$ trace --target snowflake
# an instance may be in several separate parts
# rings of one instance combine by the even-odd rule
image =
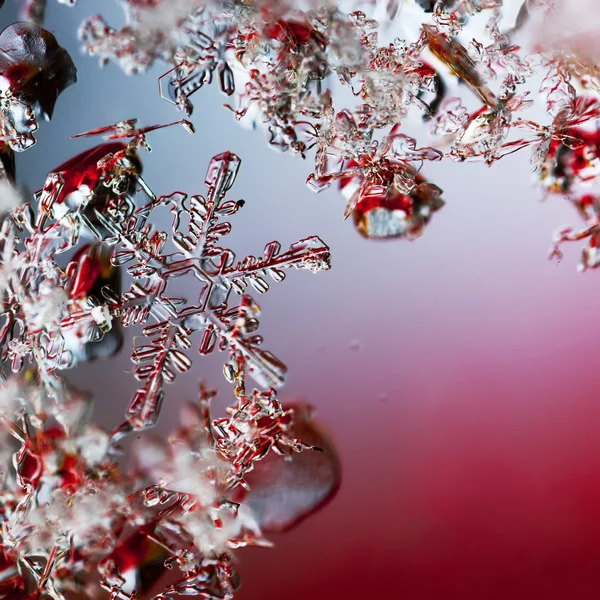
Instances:
[[[191,334],[200,333],[199,354],[207,355],[217,349],[229,352],[225,372],[230,379],[242,368],[264,387],[279,388],[285,382],[286,368],[276,357],[261,348],[262,339],[257,333],[259,308],[247,291],[250,286],[259,294],[269,290],[269,279],[277,282],[285,279],[285,270],[293,267],[316,272],[330,268],[329,248],[316,236],[301,239],[283,252],[278,241],[266,244],[263,257],[248,256],[238,261],[232,251],[218,245],[232,227],[224,218],[233,216],[245,203],[226,198],[239,170],[240,159],[228,151],[211,159],[205,180],[207,194],[189,196],[180,192],[156,198],[141,176],[135,149],[146,144],[148,130],[135,130],[135,122],[124,122],[99,130],[112,138],[132,138],[129,144],[113,141],[88,150],[51,172],[44,187],[37,195],[39,205],[36,217],[29,205],[13,210],[2,231],[3,250],[0,260],[8,269],[4,306],[0,317],[5,323],[0,340],[0,352],[13,359],[13,370],[20,370],[30,352],[50,386],[58,385],[54,372],[91,357],[96,343],[102,341],[109,351],[119,344],[119,325],[145,325],[133,351],[134,373],[142,385],[132,399],[121,433],[154,425],[159,416],[165,385],[192,366],[186,351],[192,347]],[[172,281],[189,275],[195,287],[194,296],[188,300],[173,296]],[[173,216],[171,232],[156,230],[152,224],[154,210],[167,207]],[[117,268],[125,268],[132,281],[125,291],[119,293]],[[81,247],[64,269],[55,261],[56,256],[76,247]],[[85,236],[98,238],[97,244],[80,245]],[[117,337],[107,344],[107,336]],[[174,248],[166,247],[170,238]]]

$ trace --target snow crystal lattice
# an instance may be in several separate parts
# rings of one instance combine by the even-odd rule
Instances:
[[[119,318],[124,325],[145,324],[141,338],[137,339],[132,355],[135,377],[143,383],[132,399],[123,431],[148,427],[156,424],[164,394],[163,384],[173,381],[177,372],[188,371],[192,363],[186,353],[192,346],[191,334],[201,332],[199,351],[204,356],[218,349],[229,353],[225,374],[234,373],[240,363],[260,386],[279,388],[285,383],[286,366],[269,352],[261,348],[262,338],[257,334],[259,307],[246,292],[249,285],[260,294],[270,289],[268,280],[283,281],[286,269],[293,267],[316,272],[330,268],[330,250],[316,235],[300,240],[283,252],[279,243],[274,241],[266,244],[263,257],[247,256],[237,262],[234,252],[219,245],[220,239],[231,231],[231,224],[222,218],[234,215],[245,202],[225,198],[236,178],[241,161],[234,153],[224,152],[211,159],[205,180],[208,190],[206,196],[196,195],[189,197],[181,191],[156,198],[137,172],[133,174],[139,190],[146,191],[149,201],[138,207],[126,192],[103,205],[76,204],[62,219],[73,219],[88,227],[102,241],[115,247],[112,264],[125,267],[134,281],[122,295],[103,287],[103,299],[111,316]],[[199,287],[193,300],[174,297],[169,290],[170,281],[190,274]],[[44,211],[54,217],[62,184],[51,176],[39,202]],[[156,231],[151,223],[152,212],[160,207],[168,207],[173,215],[172,232]],[[119,170],[126,169],[126,158],[116,153],[112,159],[112,176],[106,177],[109,184]],[[165,246],[170,236],[176,252],[168,252]],[[240,298],[237,304],[231,302],[232,293]]]

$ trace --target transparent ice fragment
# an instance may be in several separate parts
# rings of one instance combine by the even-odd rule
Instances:
[[[250,488],[242,502],[243,511],[249,511],[264,532],[284,531],[292,528],[331,501],[339,488],[341,476],[341,465],[335,447],[320,425],[313,420],[311,408],[307,405],[298,404],[285,407],[293,411],[293,424],[289,435],[317,449],[307,450],[284,457],[272,455],[257,463],[253,471],[248,474],[246,478]]]
[[[0,116],[1,134],[10,147],[16,151],[23,151],[35,143],[33,135],[37,128],[37,118],[51,119],[57,98],[64,89],[76,81],[76,69],[71,58],[65,49],[59,46],[54,36],[48,31],[34,24],[22,22],[10,25],[0,33]]]

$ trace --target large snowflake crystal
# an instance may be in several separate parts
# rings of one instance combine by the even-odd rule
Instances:
[[[285,382],[286,366],[261,346],[262,338],[257,334],[259,307],[246,292],[249,287],[262,294],[269,289],[268,279],[282,282],[289,267],[304,268],[317,272],[330,267],[329,249],[316,235],[296,242],[285,252],[277,241],[266,244],[263,257],[248,256],[237,261],[234,253],[218,244],[232,228],[224,218],[234,215],[244,203],[227,198],[239,169],[240,159],[228,151],[212,158],[205,179],[207,194],[190,196],[179,192],[156,198],[140,175],[141,167],[135,149],[145,142],[145,131],[135,129],[135,122],[125,122],[99,131],[115,131],[110,138],[134,137],[130,143],[115,141],[97,146],[75,157],[49,175],[43,190],[38,193],[39,209],[36,217],[29,206],[14,210],[4,224],[2,255],[5,297],[0,351],[4,357],[12,357],[13,370],[18,371],[26,358],[37,364],[47,383],[52,384],[55,370],[68,367],[88,356],[90,348],[121,324],[145,326],[132,354],[136,378],[143,383],[131,401],[122,433],[156,424],[164,394],[164,384],[174,380],[176,372],[188,371],[192,363],[186,353],[192,346],[191,335],[200,332],[199,353],[206,355],[217,349],[229,352],[224,374],[231,380],[241,370],[249,373],[261,386],[278,388]],[[53,258],[79,244],[86,237],[95,237],[102,246],[92,245],[62,269]],[[156,230],[152,222],[155,209],[167,207],[172,213],[172,232]],[[175,279],[190,275],[189,289],[193,296],[189,300],[174,296],[170,286]],[[126,268],[132,284],[121,294],[112,274],[116,267]],[[105,343],[110,350],[119,343]]]

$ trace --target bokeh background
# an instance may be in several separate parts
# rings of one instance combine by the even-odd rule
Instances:
[[[439,599],[597,599],[600,588],[600,381],[597,316],[600,273],[576,273],[579,247],[572,245],[561,264],[545,260],[553,232],[565,223],[578,224],[575,212],[560,196],[542,203],[524,153],[508,157],[489,170],[481,165],[445,163],[428,168],[426,176],[443,188],[447,205],[435,217],[422,238],[412,243],[365,241],[342,216],[344,202],[335,189],[315,196],[303,184],[311,165],[268,149],[262,131],[243,130],[222,106],[226,99],[212,86],[195,95],[194,137],[177,128],[151,134],[152,153],[143,156],[146,180],[157,194],[179,190],[200,194],[209,157],[228,148],[243,157],[242,169],[232,195],[248,202],[234,218],[230,244],[241,255],[261,253],[264,244],[276,238],[284,245],[314,233],[333,249],[333,269],[326,273],[295,272],[262,299],[261,329],[267,347],[287,363],[291,375],[280,397],[310,402],[338,445],[343,465],[343,482],[337,498],[325,509],[290,533],[273,536],[275,550],[243,550],[238,555],[243,584],[239,600],[352,600],[376,598]],[[79,82],[62,94],[53,121],[40,126],[37,146],[17,158],[18,180],[33,192],[41,187],[47,171],[99,140],[69,140],[71,134],[136,116],[142,125],[178,120],[182,115],[157,95],[159,68],[136,78],[127,78],[112,64],[101,71],[95,59],[81,56],[75,30],[83,17],[100,8],[112,25],[121,22],[122,13],[113,2],[81,0],[74,10],[50,0],[46,25],[73,56],[79,70]],[[95,419],[109,428],[119,423],[134,386],[126,350],[117,359],[85,366],[70,374],[73,383],[96,391]],[[231,399],[231,391],[221,375],[222,356],[195,359],[193,371],[170,386],[158,432],[165,435],[178,421],[178,406],[195,395],[200,377],[220,392],[222,404]],[[2,27],[16,20],[18,1],[7,0],[0,13]]]

